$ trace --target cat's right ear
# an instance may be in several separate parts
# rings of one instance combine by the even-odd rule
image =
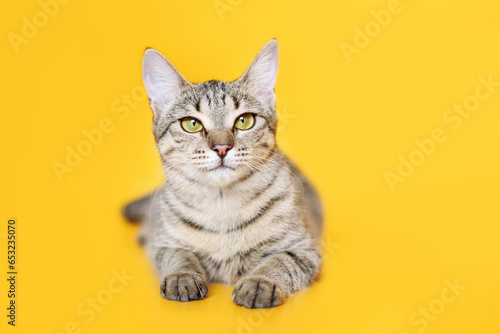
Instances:
[[[189,83],[165,57],[161,53],[154,49],[146,49],[143,59],[143,80],[150,102],[151,108],[155,114],[165,111],[183,86],[189,85]]]

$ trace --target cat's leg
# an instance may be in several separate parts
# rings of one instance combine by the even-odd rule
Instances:
[[[186,250],[177,248],[161,248],[156,251],[155,260],[157,267],[162,279],[160,287],[162,297],[171,300],[182,301],[184,302],[203,299],[208,294],[208,283],[206,275],[197,257],[192,253]]]
[[[267,308],[281,305],[285,300],[289,296],[294,292],[305,288],[309,286],[318,274],[321,263],[321,258],[319,252],[313,248],[306,249],[295,249],[274,254],[267,257],[252,271],[240,279],[236,284],[232,294],[233,301],[238,305],[250,308]]]

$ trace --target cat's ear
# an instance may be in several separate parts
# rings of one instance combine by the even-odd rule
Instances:
[[[143,59],[143,80],[150,102],[151,107],[154,113],[160,112],[166,109],[167,105],[171,102],[182,87],[190,84],[177,70],[161,53],[154,49],[146,49]]]
[[[279,49],[277,39],[272,39],[263,47],[242,76],[238,81],[252,87],[264,101],[274,107],[275,97],[274,89],[278,71],[278,61]]]

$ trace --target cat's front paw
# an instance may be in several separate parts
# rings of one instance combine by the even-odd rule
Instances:
[[[186,302],[190,301],[203,299],[208,294],[208,283],[205,277],[198,273],[194,272],[177,272],[165,276],[160,287],[162,297],[171,300]]]
[[[237,282],[233,291],[232,296],[233,301],[238,305],[248,308],[268,308],[277,306],[282,304],[286,298],[284,291],[278,284],[263,276],[248,276],[243,278]]]

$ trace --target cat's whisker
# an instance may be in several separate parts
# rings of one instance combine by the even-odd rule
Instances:
[[[285,166],[275,161],[273,161],[269,159],[257,156],[255,156],[253,157],[263,162],[266,161],[272,163],[281,168],[285,170],[293,176],[294,176],[298,183],[301,188],[302,193],[304,193],[304,189],[303,188],[302,183],[298,177],[290,170]]]
[[[258,173],[260,169],[261,172],[263,170],[258,168],[262,168],[265,170],[263,171],[268,171],[274,174],[276,174],[279,172],[274,169],[271,169],[270,167],[258,162],[257,162],[249,160],[246,163],[246,165],[250,167],[252,171],[256,172],[258,174],[257,175],[261,181],[266,181],[266,179],[262,173]]]
[[[151,217],[152,208],[155,202],[156,198],[156,197],[158,193],[166,182],[167,182],[167,179],[165,179],[158,188],[155,193],[151,202],[149,210],[149,217]],[[151,223],[151,219],[148,219],[147,224],[148,222],[148,231],[151,236],[152,234]]]
[[[124,208],[130,203],[130,199],[134,196],[135,196],[137,189],[143,185],[146,182],[153,177],[158,175],[159,174],[164,174],[164,172],[163,167],[159,167],[149,174],[146,178],[141,181],[140,182],[131,193],[131,194],[128,198],[124,207]]]
[[[253,156],[253,157],[260,160],[269,162],[274,164],[282,168],[294,176],[301,188],[302,193],[304,193],[304,188],[303,188],[301,180],[290,170],[285,166],[277,162],[270,159],[261,157],[256,155]],[[257,150],[261,150],[259,149],[254,149]]]
[[[152,201],[151,202],[149,210],[149,216],[151,216],[151,211],[157,195],[162,186],[167,182],[168,178],[168,175],[156,191]],[[186,162],[190,160],[190,158],[186,158],[178,162],[168,165],[164,168],[165,175],[166,175],[166,171],[178,165]]]
[[[278,174],[280,169],[272,168],[269,166],[263,161],[254,161],[249,158],[246,162],[246,166],[247,164],[251,169],[255,171],[260,179],[261,180],[266,182],[268,181],[265,177],[262,172],[269,172],[273,174]]]

